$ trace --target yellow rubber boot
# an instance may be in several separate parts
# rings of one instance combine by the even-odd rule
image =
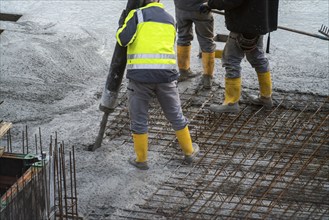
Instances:
[[[241,78],[225,78],[225,96],[224,105],[233,104],[238,102],[240,98],[241,92]]]
[[[209,76],[213,77],[214,68],[215,58],[215,52],[209,53],[202,52],[202,61],[204,73],[205,75],[209,75]]]
[[[214,70],[215,56],[215,52],[209,53],[202,52],[202,59],[203,69],[204,71],[202,80],[203,84],[203,88],[208,89],[210,89],[212,85],[212,81]]]
[[[215,51],[215,58],[217,58],[221,59],[223,54],[223,50],[218,50],[220,49],[216,50]]]
[[[210,105],[210,110],[214,112],[223,113],[225,112],[230,113],[235,113],[239,112],[239,107],[238,102],[240,98],[241,94],[241,78],[225,78],[225,99],[223,104],[221,105]]]
[[[145,134],[133,134],[134,149],[137,157],[136,158],[136,162],[145,162],[147,161],[148,143],[148,135],[147,133]]]
[[[190,67],[190,61],[191,45],[187,46],[181,46],[177,45],[177,61],[179,70],[188,70]]]
[[[251,95],[249,95],[249,99],[252,104],[257,105],[263,106],[266,108],[270,108],[273,106],[272,95],[272,84],[271,75],[269,71],[268,72],[262,73],[257,73],[258,77],[260,92],[259,96]]]
[[[176,131],[175,130],[176,136],[177,138],[180,146],[185,155],[191,155],[193,152],[192,142],[190,134],[188,127],[187,125],[186,127],[180,130]]]
[[[199,147],[196,143],[192,143],[192,142],[188,126],[186,126],[186,127],[180,130],[176,131],[176,136],[178,140],[180,146],[185,156],[184,160],[185,160],[186,163],[190,164],[198,154],[199,152]]]
[[[177,61],[180,75],[178,81],[182,81],[187,80],[187,79],[196,77],[198,74],[193,73],[190,68],[191,49],[191,45],[187,46],[181,46],[177,45]]]
[[[144,134],[133,134],[134,149],[136,154],[136,158],[134,157],[132,157],[127,161],[131,164],[137,168],[142,169],[140,170],[145,170],[149,169],[147,161],[148,143],[148,134],[146,133]]]
[[[267,98],[271,97],[272,93],[272,84],[271,75],[269,71],[268,72],[262,73],[257,73],[258,77],[259,84],[260,90],[260,96],[263,97]]]

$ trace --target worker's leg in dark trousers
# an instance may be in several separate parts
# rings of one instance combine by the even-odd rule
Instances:
[[[169,83],[154,84],[142,83],[130,80],[127,88],[128,90],[128,105],[131,123],[131,129],[133,133],[134,146],[136,157],[128,161],[139,169],[148,169],[147,159],[148,141],[147,135],[148,131],[148,115],[150,98],[157,97],[166,117],[172,124],[181,147],[185,155],[185,161],[190,163],[198,153],[199,148],[196,144],[192,145],[190,134],[187,125],[188,121],[183,115],[180,103],[179,95],[176,81]]]
[[[165,117],[169,120],[172,125],[181,148],[184,153],[186,162],[191,163],[194,158],[198,153],[199,147],[195,142],[192,146],[192,142],[189,130],[187,125],[188,121],[184,116],[182,111],[179,93],[177,86],[177,81],[174,81],[170,83],[162,83],[157,85],[156,92],[157,98],[165,115]]]
[[[222,60],[222,64],[226,71],[225,78],[225,90],[224,103],[221,105],[214,104],[210,106],[209,110],[220,113],[227,112],[235,113],[239,112],[239,106],[238,102],[239,102],[241,94],[241,62],[245,55],[244,51],[240,48],[237,41],[238,33],[230,32],[229,37],[227,41],[225,46]]]
[[[130,158],[129,161],[131,164],[140,169],[148,169],[147,159],[148,147],[148,119],[149,103],[151,98],[155,96],[154,92],[155,90],[155,84],[149,84],[141,83],[131,80],[130,80],[127,88],[128,92],[128,106],[130,117],[131,124],[130,127],[132,132],[134,144],[134,149],[136,154],[136,158]]]
[[[265,106],[263,107],[267,108],[271,108],[273,106],[272,95],[272,82],[269,64],[269,62],[265,55],[265,53],[263,45],[263,36],[260,36],[257,43],[257,47],[253,50],[249,52],[246,52],[246,57],[249,62],[251,65],[255,70],[257,74],[259,85],[259,95],[249,95],[249,99],[252,104]]]

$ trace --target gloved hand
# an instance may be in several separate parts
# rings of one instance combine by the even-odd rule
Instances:
[[[211,8],[209,7],[207,2],[204,3],[199,6],[199,12],[204,14],[208,14],[211,10]]]
[[[119,19],[118,23],[119,27],[122,27],[124,23],[126,16],[126,10],[123,10]]]

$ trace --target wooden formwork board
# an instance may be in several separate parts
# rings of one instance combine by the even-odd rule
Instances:
[[[0,137],[1,139],[12,126],[12,123],[10,122],[1,122],[0,125]]]
[[[31,182],[33,178],[38,178],[38,175],[43,175],[42,170],[43,168],[44,170],[46,164],[44,164],[39,161],[35,162],[35,160],[32,161],[31,159],[38,159],[36,157],[32,158],[32,155],[10,153],[4,152],[2,156],[2,159],[25,160],[31,160],[27,163],[33,163],[19,178],[12,176],[0,175],[0,185],[4,186],[5,185],[12,185],[8,189],[0,198],[0,214],[3,214],[2,212],[6,209],[7,205],[18,195],[20,191],[24,190],[27,185]],[[0,215],[0,220],[1,218],[2,220],[1,215]],[[37,186],[36,184],[33,185]]]

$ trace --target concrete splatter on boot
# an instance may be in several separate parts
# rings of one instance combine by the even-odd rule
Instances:
[[[214,72],[215,52],[209,53],[202,52],[202,57],[203,71],[203,76],[202,81],[204,90],[205,89],[211,89],[212,85],[212,81],[214,73]]]
[[[204,89],[211,89],[212,85],[212,79],[213,77],[209,75],[203,75],[202,78],[202,84]]]
[[[194,150],[192,154],[190,155],[185,155],[184,161],[188,164],[191,164],[195,159],[198,155],[200,150],[198,144],[194,143],[192,143],[193,148]]]
[[[144,170],[148,170],[149,168],[148,163],[146,162],[137,162],[135,158],[133,157],[131,157],[128,161],[129,163],[139,169]]]
[[[199,75],[201,74],[199,73],[195,73],[191,71],[190,66],[190,59],[191,49],[191,45],[187,46],[183,46],[177,45],[177,60],[179,72],[180,75],[178,79],[178,82],[184,81],[195,77]]]
[[[248,97],[250,102],[252,103],[250,104],[256,105],[263,106],[268,109],[272,108],[273,106],[273,102],[271,97],[263,97],[259,95],[258,96],[256,95],[249,95],[249,97]]]
[[[220,105],[214,104],[210,105],[209,110],[213,111],[211,112],[222,113],[238,113],[240,111],[239,104],[237,103],[230,103],[228,104],[224,104]]]
[[[179,82],[186,81],[186,80],[194,78],[202,74],[200,73],[196,73],[192,72],[190,68],[186,70],[182,69],[179,69],[179,74],[180,74],[178,79],[177,81]]]

